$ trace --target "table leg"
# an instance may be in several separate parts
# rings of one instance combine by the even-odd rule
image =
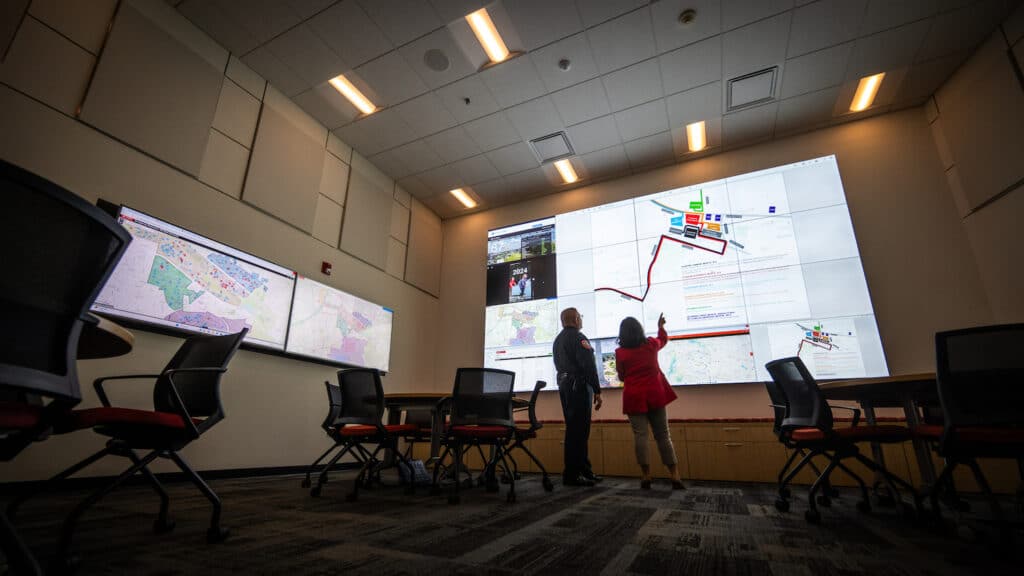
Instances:
[[[922,439],[915,437],[912,441],[921,477],[922,485],[920,491],[923,494],[935,484],[936,479],[936,475],[932,460],[930,451],[926,441]],[[920,424],[917,407],[912,397],[907,396],[903,401],[905,414],[907,425],[913,428]]]
[[[431,428],[430,462],[436,462],[440,455],[440,443],[441,435],[444,424],[444,416],[443,411],[434,406],[431,410],[432,421]]]
[[[396,406],[390,405],[385,407],[387,408],[386,425],[393,425],[400,424],[402,410]],[[389,447],[384,449],[383,460],[383,467],[389,467],[395,465],[395,455],[393,450]]]
[[[896,496],[888,492],[888,487],[884,475],[880,472],[875,472],[874,479],[872,487],[877,497],[882,501],[891,501]],[[864,400],[860,402],[864,415],[867,426],[875,426],[877,422],[874,407],[872,402],[868,400]],[[871,442],[872,458],[880,467],[885,468],[884,453],[880,442]],[[881,488],[884,488],[885,494],[881,494]]]

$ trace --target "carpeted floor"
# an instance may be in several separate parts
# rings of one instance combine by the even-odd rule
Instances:
[[[211,482],[224,501],[224,522],[233,532],[224,544],[207,545],[204,538],[209,508],[206,500],[187,484],[170,485],[172,515],[178,524],[173,533],[157,536],[150,531],[158,502],[146,486],[134,486],[115,492],[85,516],[74,541],[82,574],[215,574],[226,573],[308,575],[479,574],[798,575],[871,575],[1020,574],[1021,553],[1014,559],[998,558],[995,534],[971,515],[961,520],[975,530],[972,538],[926,530],[886,507],[864,515],[855,510],[856,492],[847,491],[824,513],[821,526],[809,526],[804,519],[806,489],[795,489],[793,510],[783,515],[774,509],[772,486],[693,482],[686,491],[672,491],[666,483],[641,492],[637,480],[610,478],[597,488],[569,488],[557,484],[552,494],[543,491],[539,476],[527,476],[517,484],[518,503],[507,504],[503,485],[501,494],[489,494],[478,488],[465,492],[458,507],[424,489],[409,497],[398,486],[363,491],[355,504],[344,501],[351,472],[335,476],[319,498],[310,497],[296,476]],[[67,492],[25,505],[16,524],[44,564],[52,551],[61,519],[83,492]],[[973,510],[986,511],[981,501],[973,501]]]

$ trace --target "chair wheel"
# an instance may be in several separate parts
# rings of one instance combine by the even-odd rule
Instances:
[[[510,491],[507,496],[507,502],[510,503],[515,503],[516,501],[516,493]]]
[[[789,499],[791,496],[791,492],[790,488],[786,487],[784,487],[779,489],[779,496],[784,499]]]
[[[778,498],[774,504],[776,509],[781,512],[788,512],[790,508],[790,502],[784,499]]]
[[[553,492],[554,484],[548,476],[544,476],[542,479],[542,483],[544,490],[548,492]]]
[[[153,525],[153,532],[156,534],[161,534],[168,533],[174,530],[176,524],[173,519],[166,519],[162,521],[158,518]]]
[[[213,544],[224,542],[228,537],[230,532],[229,529],[218,526],[208,528],[206,539],[208,543]]]
[[[816,500],[819,506],[829,508],[827,507],[831,507],[831,499],[828,495],[821,494],[816,497]]]
[[[302,488],[308,488],[311,486],[311,482],[309,478],[306,478],[302,480],[301,485]]]
[[[866,513],[871,512],[872,508],[870,502],[866,500],[861,500],[856,503],[856,508],[859,512]]]
[[[821,518],[820,513],[816,510],[806,510],[805,513],[805,519],[808,523],[813,524],[820,524]]]
[[[318,485],[319,486],[313,487],[310,491],[310,495],[313,497],[318,497],[320,496],[322,491],[322,487]]]

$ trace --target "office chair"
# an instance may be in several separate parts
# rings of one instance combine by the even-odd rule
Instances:
[[[528,406],[529,427],[523,427],[517,426],[514,431],[513,441],[506,450],[507,455],[516,449],[522,450],[542,472],[542,484],[545,490],[549,492],[553,491],[553,484],[546,469],[543,465],[526,445],[526,441],[537,437],[537,431],[544,426],[536,417],[536,402],[540,391],[548,384],[544,381],[538,379],[531,394]],[[518,478],[518,471],[515,459],[510,459],[513,466],[512,475]]]
[[[814,446],[794,441],[782,428],[782,423],[786,417],[788,401],[777,383],[771,380],[764,383],[769,394],[774,415],[773,432],[784,446],[790,451],[790,455],[783,467],[779,471],[777,480],[778,490],[778,496],[775,502],[775,508],[781,512],[787,512],[790,506],[789,501],[791,491],[788,485],[804,466],[809,466],[817,478],[822,473],[811,459],[815,455],[807,450]],[[838,496],[838,491],[827,484],[823,488],[823,492],[818,499],[819,504],[826,507],[830,506],[831,498]],[[855,411],[854,427],[859,421],[859,412]],[[795,467],[791,468],[797,457],[801,458]]]
[[[10,461],[31,443],[46,438],[54,419],[80,402],[81,396],[75,362],[80,336],[85,324],[96,321],[87,312],[131,240],[130,235],[104,212],[74,194],[16,166],[0,161],[0,191],[5,206],[0,212],[0,256],[5,270],[0,276],[0,307],[3,311],[0,335],[0,461]],[[38,574],[41,569],[5,514],[0,509],[0,545],[14,574]]]

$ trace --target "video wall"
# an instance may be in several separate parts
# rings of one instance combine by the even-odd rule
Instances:
[[[119,207],[117,220],[132,236],[132,242],[91,308],[95,312],[169,330],[220,335],[249,329],[245,342],[251,346],[341,364],[388,370],[393,316],[392,310],[300,276],[295,272],[128,207]]]
[[[656,334],[658,314],[665,314],[670,340],[658,357],[662,370],[673,385],[722,384],[769,380],[764,364],[775,358],[799,355],[817,379],[886,376],[888,371],[835,156],[830,156],[667,191],[488,231],[485,366],[516,371],[518,390],[530,390],[537,379],[555,382],[551,343],[560,330],[559,314],[563,308],[576,307],[583,317],[583,331],[593,344],[602,387],[618,387],[614,353],[620,320],[636,317],[651,336]]]

